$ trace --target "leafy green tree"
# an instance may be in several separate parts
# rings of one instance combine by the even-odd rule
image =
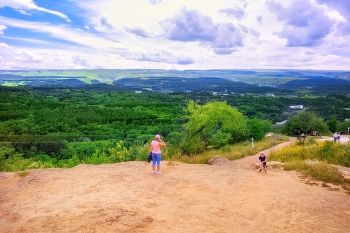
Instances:
[[[170,144],[175,145],[179,145],[181,141],[184,136],[184,133],[182,132],[172,131],[174,132],[169,133],[167,137],[168,140]]]
[[[202,106],[193,101],[189,101],[187,108],[189,114],[188,121],[185,125],[186,131],[186,136],[183,144],[183,148],[186,153],[195,153],[203,151],[209,146],[216,148],[218,148],[229,143],[232,143],[240,141],[247,137],[249,131],[247,127],[246,122],[242,114],[237,109],[232,107],[225,102],[209,102]]]
[[[350,121],[342,121],[344,122],[339,122],[337,123],[337,127],[336,131],[339,132],[348,132],[348,128],[350,128]]]
[[[3,171],[8,171],[7,162],[7,160],[10,160],[14,158],[20,158],[23,156],[19,153],[17,153],[13,147],[8,145],[2,146],[4,145],[0,145],[0,172]]]
[[[333,132],[337,131],[337,118],[334,116],[333,115],[329,121],[327,121],[327,125],[328,125],[330,131]]]
[[[299,135],[302,133],[309,134],[311,130],[316,130],[322,133],[324,133],[329,132],[328,127],[322,118],[317,117],[315,113],[308,111],[303,110],[305,111],[302,111],[298,112],[298,114],[292,117],[287,121],[282,130],[282,132],[288,135]]]
[[[249,136],[254,138],[255,140],[259,140],[263,138],[267,132],[271,131],[272,129],[272,125],[271,121],[265,120],[261,120],[257,118],[253,118],[255,119],[249,119],[248,118],[247,123],[250,133],[250,135]]]

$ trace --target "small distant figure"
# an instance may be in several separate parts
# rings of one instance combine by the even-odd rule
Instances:
[[[263,171],[262,170],[262,168],[265,172],[265,173],[267,172],[266,167],[266,157],[264,153],[265,152],[260,152],[259,161],[260,159],[260,168],[259,172]]]
[[[161,174],[160,167],[160,163],[162,155],[162,153],[160,149],[161,146],[166,146],[166,145],[162,140],[160,137],[160,135],[156,135],[154,140],[151,142],[150,147],[150,152],[152,155],[152,174],[155,174],[155,168],[157,165],[157,174]]]
[[[336,131],[333,135],[334,141],[335,143],[338,139],[339,142],[340,137],[337,133]]]
[[[320,136],[320,135],[319,131],[313,130],[311,133],[312,136]]]
[[[304,143],[306,139],[306,136],[303,132],[298,138],[300,139],[300,143],[303,144],[304,144]]]

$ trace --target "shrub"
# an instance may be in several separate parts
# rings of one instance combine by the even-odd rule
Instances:
[[[335,184],[341,184],[345,182],[345,179],[343,174],[335,167],[324,162],[316,161],[312,161],[308,160],[310,161],[293,161],[284,165],[284,169],[287,170],[295,170],[301,173],[306,176],[311,177],[316,180]]]
[[[275,136],[267,137],[260,141],[256,142],[253,149],[251,141],[245,141],[243,142],[225,146],[220,149],[211,149],[204,152],[200,154],[193,154],[190,156],[184,155],[180,153],[178,154],[174,154],[174,157],[170,158],[173,160],[178,160],[185,163],[198,164],[196,163],[202,164],[206,163],[210,159],[218,155],[225,157],[230,160],[238,159],[246,156],[250,156],[256,154],[260,151],[271,147],[281,143],[290,139],[288,137],[276,134]]]
[[[284,163],[284,168],[287,170],[295,170],[300,172],[305,175],[324,182],[339,184],[349,183],[349,180],[344,178],[344,175],[335,167],[329,164],[345,166],[349,166],[350,156],[350,144],[342,144],[329,141],[320,142],[316,142],[313,140],[307,140],[305,145],[300,145],[297,144],[282,148],[281,150],[271,152],[269,156],[269,160],[279,161]]]

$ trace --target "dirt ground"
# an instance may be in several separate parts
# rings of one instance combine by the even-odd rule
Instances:
[[[346,143],[350,141],[350,136],[345,134],[346,135],[339,135],[340,137],[339,142],[344,143]],[[321,139],[317,139],[323,141],[327,140],[332,141],[334,140],[333,137],[327,136],[321,136]]]
[[[41,169],[29,171],[27,176],[21,177],[13,173],[0,172],[0,233],[21,232],[41,233],[54,232],[139,232],[239,232],[350,232],[350,196],[340,187],[323,187],[321,183],[311,182],[307,184],[294,172],[287,172],[272,166],[268,162],[268,170],[266,174],[255,171],[252,164],[258,162],[258,154],[235,161],[219,159],[212,165],[193,165],[176,162],[162,161],[162,175],[151,175],[151,165],[146,162],[131,162],[103,165],[82,165],[69,169]],[[276,149],[289,143],[285,143],[272,149]],[[271,150],[266,150],[267,157]]]

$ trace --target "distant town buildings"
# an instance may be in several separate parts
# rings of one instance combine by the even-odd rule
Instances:
[[[292,105],[290,106],[289,107],[289,108],[294,109],[302,109],[305,107],[302,105]]]
[[[286,123],[288,121],[286,120],[285,120],[281,122],[276,122],[277,125],[282,125]]]

